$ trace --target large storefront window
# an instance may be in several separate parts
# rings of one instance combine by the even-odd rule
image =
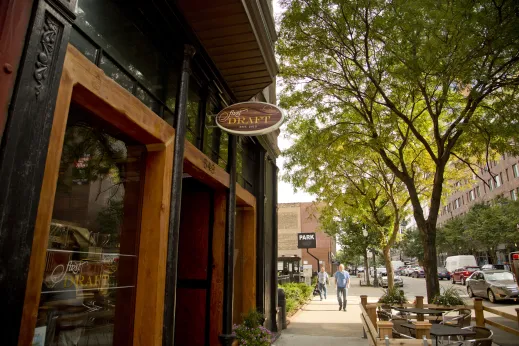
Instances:
[[[35,338],[36,345],[130,345],[132,341],[133,318],[135,297],[142,189],[146,147],[130,139],[108,124],[77,105],[71,104],[65,135],[51,223]]]
[[[196,145],[196,140],[199,138],[200,134],[198,130],[199,118],[199,110],[201,99],[200,95],[201,93],[201,88],[196,78],[192,77],[191,76],[189,84],[189,90],[187,104],[187,124],[186,139],[190,142]]]
[[[228,151],[228,134],[220,129],[216,124],[214,115],[220,111],[222,107],[213,99],[208,100],[207,109],[205,117],[203,152],[214,162],[224,169],[227,169]]]
[[[170,125],[174,125],[174,114],[178,85],[178,78],[182,45],[177,43],[177,49],[167,53],[158,49],[161,45],[152,39],[156,37],[144,17],[137,21],[133,20],[132,16],[139,12],[136,4],[125,4],[111,0],[78,0],[76,11],[77,16],[74,28],[71,34],[70,42],[88,58],[98,66],[111,78],[134,95],[148,107],[167,121]],[[168,38],[168,46],[175,47],[175,42]]]
[[[250,192],[254,194],[255,192],[255,183],[257,178],[258,164],[258,145],[256,145],[250,137],[242,137],[239,143],[237,162],[237,178],[238,183]]]

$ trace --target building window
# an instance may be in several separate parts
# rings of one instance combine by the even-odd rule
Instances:
[[[475,199],[475,190],[471,190],[469,193],[469,197],[470,201],[476,200]]]
[[[502,183],[501,173],[497,175],[494,178],[495,184],[495,188],[501,187]]]
[[[519,177],[519,169],[518,164],[514,164],[512,167],[513,171],[513,175],[515,179],[516,178]]]
[[[455,200],[454,209],[458,209],[460,206],[460,200],[459,198]]]
[[[186,138],[191,143],[196,145],[197,141],[201,135],[198,130],[201,119],[199,115],[199,111],[200,103],[203,102],[200,96],[201,92],[201,87],[196,78],[192,77],[190,79],[189,86],[188,101],[187,99],[186,111],[187,115]]]
[[[487,184],[488,182],[489,191],[492,191],[493,189],[493,179],[488,179]]]
[[[511,199],[515,201],[517,200],[517,191],[515,190],[511,190],[510,193]]]
[[[218,101],[211,98],[208,101],[204,131],[203,142],[203,152],[210,157],[212,161],[218,164],[221,168],[226,169],[228,156],[227,158],[228,149],[227,147],[228,139],[228,134],[220,129],[215,122],[215,115],[220,111],[222,107]]]
[[[113,1],[97,1],[79,0],[76,9],[77,17],[71,34],[70,43],[104,71],[106,75],[137,97],[140,101],[173,126],[178,79],[178,73],[181,61],[181,55],[176,53],[182,51],[182,44],[180,40],[170,42],[179,49],[166,51],[154,43],[150,36],[151,26],[145,20],[137,22],[132,20],[133,16],[131,6],[124,6]]]
[[[476,192],[476,196],[479,197],[480,197],[480,187],[478,186],[477,185],[475,190]]]

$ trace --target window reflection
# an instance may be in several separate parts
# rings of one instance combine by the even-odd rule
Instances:
[[[160,83],[161,73],[161,67],[165,65],[164,59],[152,42],[132,20],[124,12],[132,7],[128,4],[125,5],[117,1],[105,0],[78,0],[76,12],[77,17],[75,23],[91,37],[95,39],[106,52],[129,71],[133,74],[134,77],[156,95],[161,95],[162,84]]]
[[[135,95],[148,107],[161,116],[168,109],[174,111],[177,94],[178,76],[180,61],[180,57],[178,53],[182,51],[182,44],[178,37],[167,37],[168,45],[156,41],[157,36],[153,23],[149,23],[143,15],[141,7],[145,4],[129,3],[112,0],[78,0],[75,11],[77,16],[71,35],[70,42],[81,52],[100,67],[109,77],[113,79],[124,88]]]
[[[141,177],[146,152],[144,146],[131,140],[109,125],[77,106],[71,105],[63,147],[51,224],[34,345],[131,345],[138,249],[138,235],[140,227],[140,205]]]
[[[196,139],[199,134],[197,132],[197,123],[199,111],[200,97],[200,87],[197,81],[194,77],[190,77],[189,90],[187,104],[187,124],[186,139],[190,142],[194,144],[196,143]]]

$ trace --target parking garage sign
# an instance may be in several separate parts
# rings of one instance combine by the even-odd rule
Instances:
[[[298,233],[298,248],[316,248],[316,237],[315,233]]]

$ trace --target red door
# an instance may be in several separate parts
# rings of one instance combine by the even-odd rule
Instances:
[[[208,310],[210,295],[212,256],[210,255],[213,223],[213,194],[211,189],[193,178],[183,179],[179,248],[178,275],[176,304],[175,345],[187,345],[200,346],[209,344],[209,314]]]

